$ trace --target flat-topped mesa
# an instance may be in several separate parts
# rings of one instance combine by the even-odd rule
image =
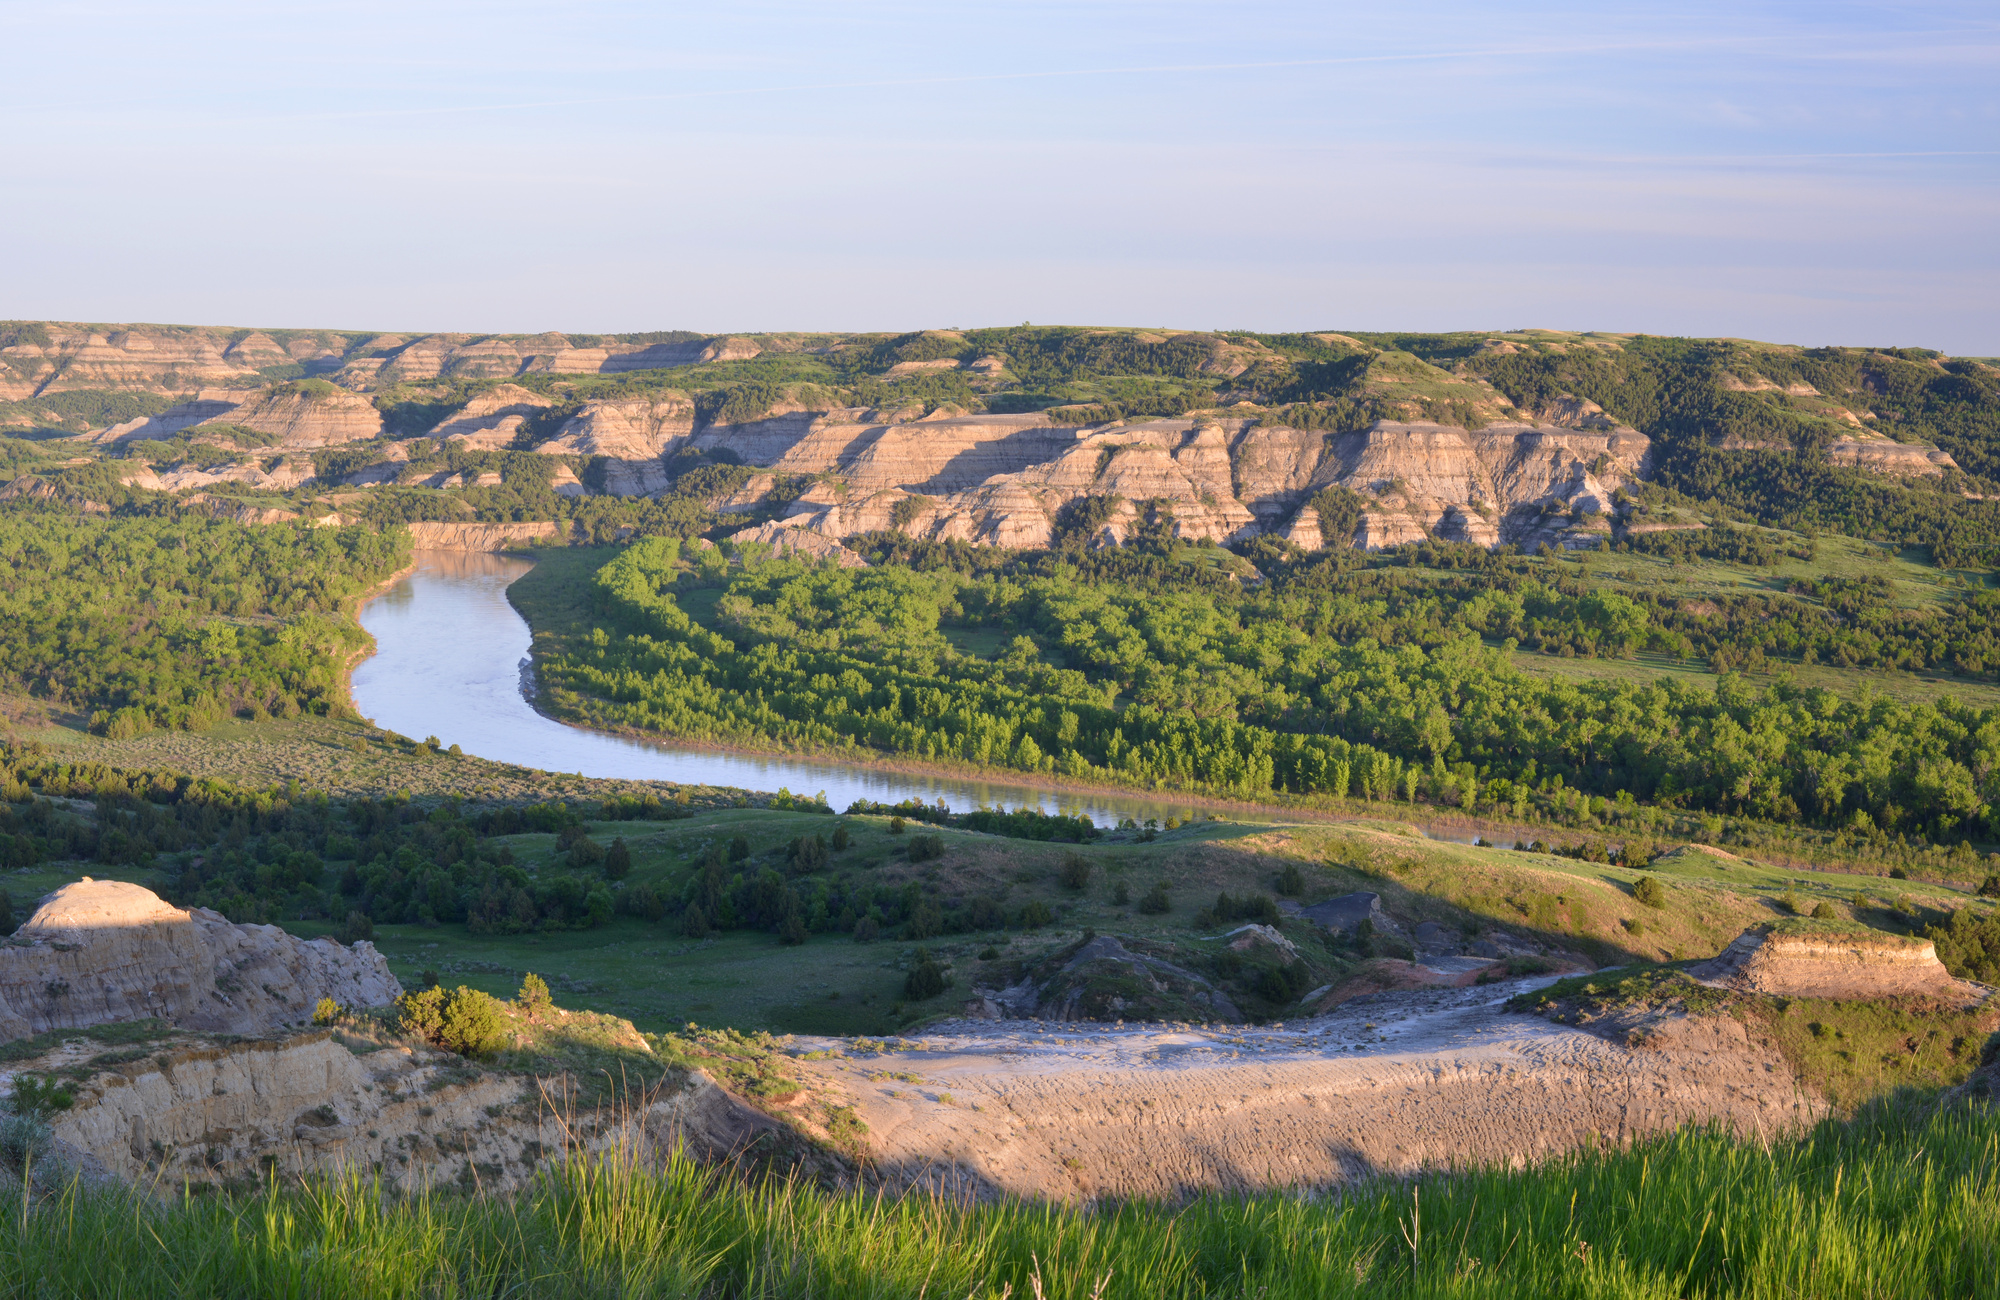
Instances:
[[[42,1032],[154,1017],[185,1028],[216,1032],[259,1033],[308,1020],[318,999],[327,996],[346,1006],[386,1005],[403,991],[380,955],[365,941],[350,948],[326,939],[305,941],[272,926],[235,925],[210,909],[177,909],[140,885],[85,879],[49,894],[16,933],[0,945],[0,1041]]]
[[[1983,998],[1987,990],[1953,978],[1939,960],[1932,942],[1871,931],[1781,923],[1745,931],[1715,958],[1687,969],[1688,976],[1710,985],[1773,995],[1855,1000],[1904,995],[1925,995],[1966,1004]]]

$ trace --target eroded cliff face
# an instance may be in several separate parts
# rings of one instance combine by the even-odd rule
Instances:
[[[694,446],[726,448],[751,465],[826,477],[792,504],[782,523],[835,537],[890,527],[900,500],[919,498],[903,530],[917,536],[1005,546],[1048,546],[1065,507],[1089,496],[1121,498],[1097,542],[1114,545],[1126,539],[1148,502],[1165,506],[1180,537],[1228,542],[1273,532],[1311,550],[1322,546],[1318,514],[1307,503],[1326,487],[1349,488],[1367,498],[1369,509],[1348,543],[1373,549],[1432,536],[1490,546],[1512,541],[1593,544],[1607,527],[1616,489],[1642,476],[1651,443],[1622,425],[1591,429],[1503,423],[1475,431],[1431,423],[1379,422],[1363,432],[1331,435],[1244,419],[1158,419],[1093,427],[1053,424],[1043,415],[963,416],[885,424],[860,424],[844,412],[798,412],[695,436]]]
[[[1987,991],[1952,977],[1939,960],[1932,942],[1871,931],[1841,932],[1832,929],[1791,932],[1759,928],[1742,934],[1714,959],[1688,969],[1689,976],[1713,985],[1772,995],[1845,999],[1866,999],[1917,994],[1970,1004],[1979,1000]]]
[[[271,446],[281,449],[310,449],[376,438],[383,432],[383,421],[368,395],[336,389],[308,393],[282,387],[274,388],[222,388],[202,390],[194,399],[179,404],[155,416],[143,417],[111,426],[87,437],[89,441],[108,446],[148,440],[161,441],[181,434],[191,440],[229,448],[238,445],[229,431],[239,429],[267,436]],[[204,437],[204,429],[215,431]]]
[[[622,1158],[650,1162],[679,1147],[701,1156],[728,1158],[780,1125],[725,1092],[703,1073],[665,1068],[627,1081],[635,1095],[618,1108],[578,1106],[573,1082],[561,1075],[540,1078],[480,1067],[450,1054],[318,1032],[233,1043],[188,1037],[92,1075],[53,1122],[58,1154],[139,1187],[256,1183],[273,1175],[363,1173],[402,1193],[448,1186],[492,1192],[519,1189],[544,1162],[571,1154],[618,1153]],[[45,1070],[71,1063],[58,1053],[23,1067]]]
[[[209,909],[177,909],[139,885],[86,879],[51,893],[14,935],[0,944],[0,1041],[50,1030],[151,1018],[192,1029],[254,1034],[308,1020],[318,999],[328,996],[345,1005],[374,1006],[389,1003],[403,991],[379,954],[365,941],[350,948],[327,940],[303,941],[274,926],[237,926]]]

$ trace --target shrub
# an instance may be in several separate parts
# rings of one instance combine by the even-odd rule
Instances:
[[[843,852],[850,846],[851,840],[847,826],[843,823],[836,826],[831,839],[831,848],[834,853]]]
[[[947,985],[943,970],[928,951],[920,954],[919,961],[907,974],[904,986],[905,996],[914,1001],[926,1000],[942,993]]]
[[[1226,892],[1220,892],[1213,906],[1197,915],[1196,924],[1203,927],[1233,920],[1245,920],[1276,927],[1282,919],[1274,901],[1269,896],[1253,894],[1233,897]]]
[[[649,922],[656,924],[663,919],[666,913],[666,902],[651,885],[639,885],[622,895],[624,910]]]
[[[892,835],[902,835],[905,830],[905,823],[903,817],[895,816],[890,819],[888,826],[888,833]]]
[[[344,1009],[332,997],[322,997],[316,1003],[312,1017],[312,1024],[317,1027],[325,1027],[336,1023],[344,1013]]]
[[[682,926],[683,932],[686,937],[697,940],[705,938],[710,930],[710,921],[699,903],[691,903],[683,913]]]
[[[879,923],[873,916],[864,916],[857,921],[853,934],[854,942],[859,943],[872,943],[879,937],[880,929]]]
[[[1291,897],[1301,896],[1305,891],[1305,882],[1303,874],[1297,864],[1287,864],[1279,874],[1276,891],[1282,896]]]
[[[1836,919],[1837,914],[1831,904],[1825,901],[1821,901],[1813,909],[1811,914],[1814,919],[1829,920]]]
[[[440,987],[403,995],[395,1004],[397,1030],[407,1035],[418,1037],[435,1046],[468,1057],[488,1055],[505,1045],[510,1033],[499,1001],[481,991],[462,986],[449,992]]]
[[[1138,909],[1141,913],[1153,915],[1165,914],[1171,911],[1171,900],[1164,881],[1157,881],[1139,901]]]
[[[1065,854],[1060,866],[1059,878],[1063,887],[1075,891],[1081,891],[1087,886],[1092,868],[1090,861],[1079,854],[1073,852]]]
[[[373,940],[373,919],[366,913],[359,910],[350,910],[339,932],[339,941],[350,946],[362,941]]]
[[[1635,900],[1645,906],[1662,910],[1666,905],[1666,890],[1657,877],[1648,875],[1639,877],[1632,886],[1632,895]]]
[[[919,834],[911,837],[907,847],[908,858],[912,863],[933,860],[943,856],[945,847],[942,837],[934,834]]]
[[[828,850],[824,838],[817,834],[796,837],[790,848],[790,862],[794,871],[803,874],[814,872],[825,867],[828,860]],[[914,854],[916,842],[912,840],[912,850]]]
[[[1775,900],[1783,910],[1793,915],[1803,915],[1807,911],[1804,902],[1795,891],[1787,890]]]
[[[586,870],[606,861],[607,853],[605,848],[586,836],[576,839],[569,849],[568,864],[573,870]]]
[[[790,946],[802,945],[807,941],[808,933],[803,917],[797,909],[787,910],[781,921],[778,933],[781,943]]]
[[[22,1074],[14,1077],[11,1108],[17,1116],[37,1116],[71,1109],[74,1102],[73,1084]]]
[[[923,899],[912,909],[904,927],[904,937],[913,940],[920,940],[934,938],[942,934],[945,928],[943,913],[936,903],[929,899]]]
[[[515,1004],[532,1020],[552,1010],[553,1002],[550,990],[545,980],[537,974],[531,972],[526,974],[515,998]]]
[[[2000,898],[2000,873],[1988,874],[1977,890],[1978,896],[1992,898]]]
[[[734,862],[741,862],[747,860],[750,855],[751,847],[746,836],[738,833],[731,841],[729,847],[729,861]]]
[[[1126,881],[1120,880],[1114,884],[1112,899],[1113,905],[1122,906],[1129,904],[1130,900],[1130,892]]]
[[[606,878],[614,881],[623,879],[629,874],[632,860],[630,850],[625,839],[621,836],[616,838],[604,855],[603,870]]]
[[[1020,924],[1023,929],[1039,929],[1054,922],[1054,915],[1049,906],[1040,900],[1032,900],[1023,907],[1020,916]]]

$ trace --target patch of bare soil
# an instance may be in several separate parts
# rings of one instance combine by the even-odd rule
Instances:
[[[1504,1010],[1508,997],[1549,982],[1535,979],[1464,988],[1432,988],[1378,993],[1312,1019],[1263,1028],[950,1022],[919,1042],[874,1045],[853,1041],[799,1042],[833,1054],[800,1065],[818,1086],[852,1096],[879,1177],[890,1185],[921,1184],[978,1196],[1173,1198],[1201,1190],[1323,1186],[1363,1177],[1474,1163],[1525,1163],[1591,1143],[1621,1143],[1687,1123],[1717,1120],[1743,1134],[1772,1135],[1824,1115],[1824,1102],[1799,1088],[1777,1052],[1740,1035],[1692,1033],[1630,1045],[1590,1031]]]

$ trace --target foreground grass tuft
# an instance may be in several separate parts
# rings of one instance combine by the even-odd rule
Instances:
[[[1975,1296],[2000,1289],[2000,1116],[1988,1109],[1878,1110],[1773,1146],[1692,1130],[1629,1150],[1591,1153],[1524,1172],[1477,1171],[1411,1183],[1367,1183],[1341,1199],[1207,1196],[1175,1209],[1140,1204],[1085,1210],[1038,1204],[967,1206],[918,1194],[896,1199],[773,1180],[748,1186],[683,1159],[654,1174],[611,1163],[570,1162],[516,1199],[387,1199],[361,1180],[164,1206],[66,1189],[24,1206],[19,1192],[0,1197],[0,1294],[47,1296],[497,1296],[1013,1297],[1390,1297]]]

